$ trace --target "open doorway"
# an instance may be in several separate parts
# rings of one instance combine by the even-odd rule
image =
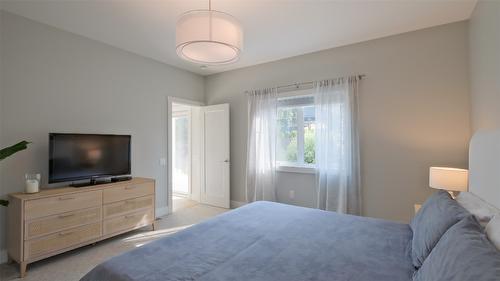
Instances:
[[[192,176],[191,172],[192,164],[191,152],[192,148],[192,133],[193,129],[191,125],[192,116],[192,106],[178,103],[173,103],[172,106],[172,179],[173,205],[173,212],[196,205],[198,202],[191,199],[191,190]]]
[[[191,168],[191,124],[191,106],[174,103],[172,106],[172,144],[173,148],[172,155],[172,161],[173,191],[174,195],[183,196],[188,196],[190,193],[190,186],[191,178],[190,180]]]
[[[202,104],[197,102],[170,97],[168,102],[169,112],[168,116],[169,132],[169,155],[168,159],[169,189],[168,195],[169,209],[170,213],[195,206],[200,202],[200,178],[201,168],[200,137],[201,131],[200,127],[199,114]]]
[[[224,208],[230,208],[229,149],[229,105],[225,104],[205,106],[199,103],[174,97],[168,97],[168,167],[168,204],[170,213],[193,207],[201,203],[207,205]]]

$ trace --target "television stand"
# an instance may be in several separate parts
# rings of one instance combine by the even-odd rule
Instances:
[[[101,179],[95,178],[93,178],[86,182],[73,183],[69,186],[79,188],[79,187],[96,186],[94,185],[107,184],[112,182],[112,180],[110,179],[104,179],[106,178]]]
[[[111,182],[116,182],[127,181],[132,180],[132,176],[119,176],[117,177],[113,177],[109,180],[111,180]]]
[[[39,192],[32,194],[18,193],[10,194],[7,216],[7,243],[8,257],[18,263],[21,277],[25,276],[27,265],[40,260],[87,245],[91,245],[99,241],[133,230],[152,225],[154,231],[155,219],[155,179],[139,178],[134,178],[130,181],[104,184],[80,189],[64,187],[43,189]]]

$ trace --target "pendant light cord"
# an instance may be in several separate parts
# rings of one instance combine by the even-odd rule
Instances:
[[[209,20],[209,40],[212,41],[212,16],[210,12],[211,10],[211,0],[209,0],[209,15],[210,13]]]

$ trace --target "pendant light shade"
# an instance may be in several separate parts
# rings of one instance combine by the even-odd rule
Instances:
[[[176,49],[179,56],[184,59],[195,63],[211,65],[224,64],[235,62],[239,58],[242,48],[243,34],[241,26],[237,20],[229,14],[209,9],[210,10],[195,10],[184,13],[177,22],[176,31]]]

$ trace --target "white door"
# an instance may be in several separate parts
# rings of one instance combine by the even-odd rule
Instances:
[[[203,131],[203,145],[204,155],[203,184],[200,196],[201,202],[207,204],[219,207],[226,208],[230,207],[230,157],[229,110],[229,104],[222,104],[203,107],[202,113]]]

